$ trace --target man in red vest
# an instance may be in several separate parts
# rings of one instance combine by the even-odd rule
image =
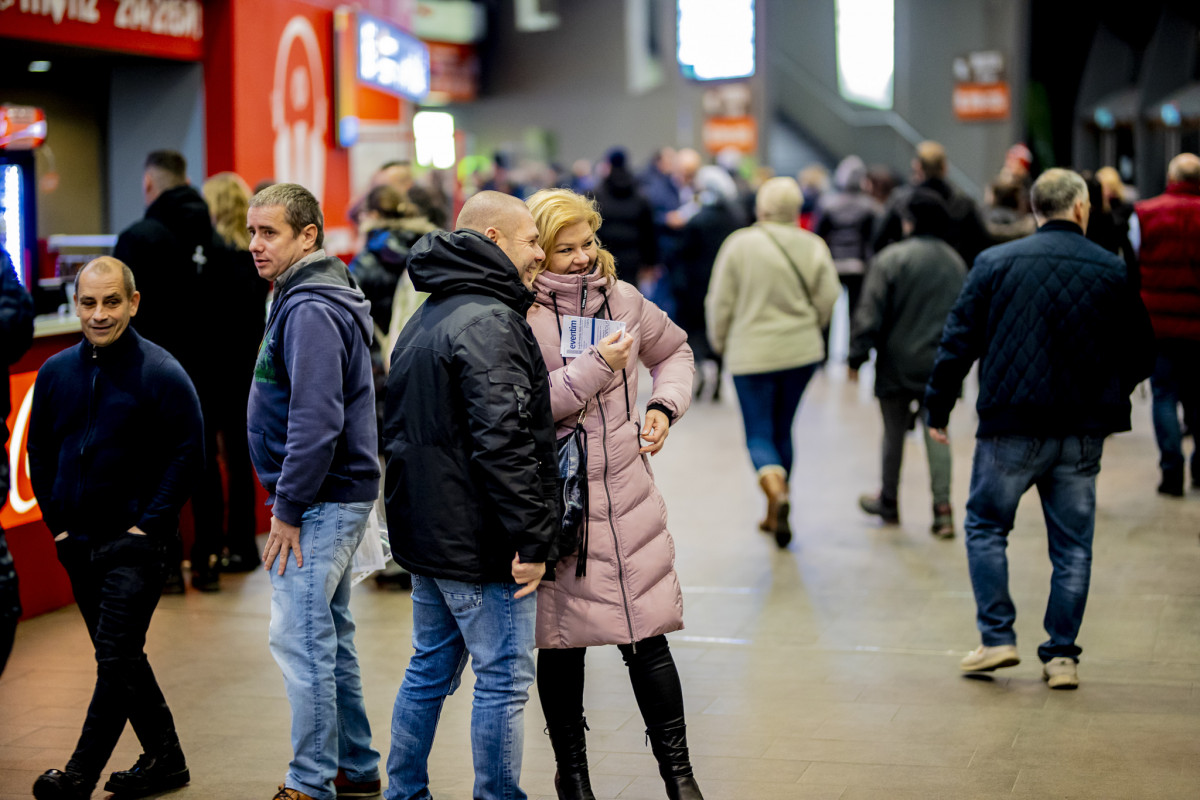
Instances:
[[[1194,437],[1200,428],[1200,158],[1187,152],[1172,159],[1168,168],[1168,185],[1164,194],[1136,204],[1130,223],[1130,240],[1139,256],[1142,298],[1151,318],[1157,340],[1157,360],[1151,383],[1153,397],[1152,414],[1159,449],[1162,480],[1157,492],[1181,498],[1184,492],[1184,463],[1178,405],[1183,404],[1184,420]],[[1191,486],[1200,489],[1200,452],[1194,446],[1191,458]]]

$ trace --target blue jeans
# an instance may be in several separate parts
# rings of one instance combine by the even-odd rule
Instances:
[[[976,444],[965,524],[968,563],[977,606],[977,624],[985,646],[1015,644],[1015,608],[1008,589],[1007,539],[1021,497],[1032,485],[1037,487],[1043,509],[1053,570],[1044,626],[1050,638],[1037,649],[1043,663],[1060,656],[1078,660],[1081,650],[1075,643],[1084,612],[1089,588],[1095,513],[1095,480],[1099,470],[1104,438],[1097,436],[1046,438],[1005,436],[979,439]]]
[[[427,763],[444,700],[457,689],[469,654],[476,677],[471,724],[471,737],[475,777],[473,797],[477,800],[523,800],[528,796],[519,787],[523,750],[523,713],[534,677],[535,594],[514,601],[513,596],[522,586],[514,583],[472,583],[413,575],[413,651],[395,703],[392,722],[392,743],[387,765],[387,800],[429,800]]]
[[[1194,436],[1200,423],[1200,343],[1183,341],[1160,341],[1158,347],[1155,368],[1151,378],[1152,400],[1152,416],[1156,439],[1160,452],[1160,468],[1164,473],[1183,470],[1182,430],[1179,418],[1179,406],[1183,407],[1185,421]],[[1197,481],[1200,464],[1200,448],[1193,447],[1191,462],[1193,483]]]
[[[804,391],[818,365],[812,364],[796,368],[772,372],[733,376],[743,420],[747,445],[755,470],[774,465],[781,466],[790,475],[793,463],[792,425]]]
[[[277,564],[269,572],[273,589],[270,628],[270,650],[282,671],[292,715],[292,742],[294,754],[284,784],[320,800],[335,800],[334,778],[341,767],[352,781],[377,780],[380,754],[371,747],[371,733],[364,705],[360,673],[354,641],[355,625],[349,609],[352,556],[361,541],[373,502],[350,503],[316,503],[304,512],[300,528],[300,545],[304,563],[299,569],[291,556],[283,576],[277,575]]]

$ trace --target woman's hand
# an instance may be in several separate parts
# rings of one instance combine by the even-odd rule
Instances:
[[[632,351],[633,337],[629,335],[622,329],[617,331],[602,339],[596,345],[597,350],[614,372],[619,372],[627,366]]]
[[[644,425],[639,436],[649,444],[639,449],[639,453],[648,453],[653,456],[661,450],[669,433],[669,420],[663,412],[657,409],[653,409],[646,412]]]

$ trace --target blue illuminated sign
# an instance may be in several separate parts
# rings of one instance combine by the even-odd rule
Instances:
[[[362,82],[389,93],[417,101],[428,95],[430,81],[429,50],[424,43],[384,21],[369,16],[360,12],[357,16],[358,79]]]

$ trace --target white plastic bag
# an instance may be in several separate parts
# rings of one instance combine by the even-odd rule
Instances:
[[[374,573],[384,569],[391,556],[386,527],[380,521],[377,508],[372,508],[362,539],[352,558],[352,585],[356,585]]]

